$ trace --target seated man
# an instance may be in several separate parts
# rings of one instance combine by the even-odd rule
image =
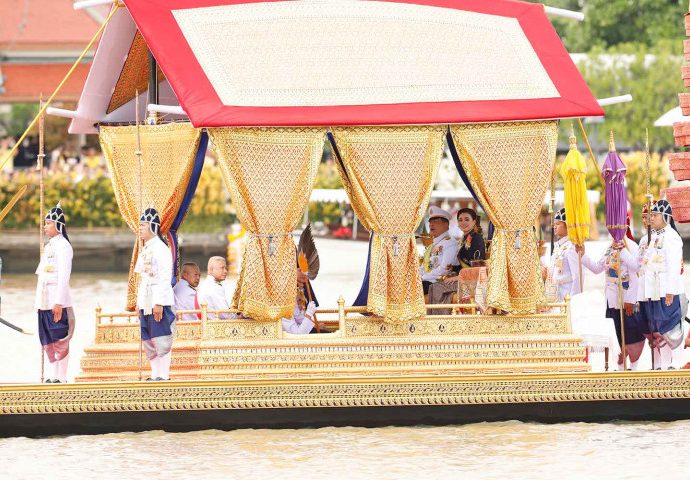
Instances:
[[[207,269],[208,276],[200,283],[197,294],[197,299],[199,304],[206,303],[208,310],[227,310],[231,308],[229,299],[223,282],[227,276],[227,264],[225,258],[218,256],[214,256],[209,259]],[[236,315],[230,313],[214,314],[207,315],[208,320],[219,319],[229,319],[236,318]]]
[[[197,298],[197,290],[200,280],[200,270],[197,264],[193,262],[185,262],[181,268],[181,278],[173,288],[175,299],[175,304],[176,310],[198,310],[200,307]],[[188,321],[200,319],[200,315],[188,313],[180,316],[180,320]]]
[[[430,285],[437,282],[440,277],[448,274],[451,266],[457,265],[457,252],[458,248],[457,241],[448,233],[449,227],[450,213],[436,206],[431,206],[429,210],[429,232],[433,242],[426,249],[420,269],[424,294],[428,294]]]
[[[293,334],[308,334],[312,332],[315,326],[314,315],[316,311],[316,304],[312,301],[307,304],[302,288],[299,288],[295,305],[291,319],[282,318],[282,327],[285,332]]]

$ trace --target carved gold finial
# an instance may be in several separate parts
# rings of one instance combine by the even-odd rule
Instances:
[[[609,136],[609,152],[615,152],[616,150],[614,135],[614,132],[611,128]]]
[[[570,131],[570,135],[569,140],[570,146],[570,150],[573,150],[577,148],[577,140],[575,136],[574,127],[572,123],[571,122]]]

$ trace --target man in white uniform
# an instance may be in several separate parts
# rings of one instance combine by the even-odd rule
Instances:
[[[223,283],[227,276],[227,263],[224,257],[217,256],[209,258],[207,270],[208,276],[200,283],[197,296],[199,304],[206,303],[208,310],[227,310],[231,309],[230,300]],[[231,319],[237,316],[230,313],[222,313],[220,314],[208,314],[208,319]]]
[[[175,326],[174,295],[171,283],[173,264],[172,253],[162,238],[160,231],[161,220],[155,208],[147,208],[141,216],[139,230],[144,246],[137,259],[135,271],[140,277],[137,295],[137,308],[139,312],[141,336],[146,354],[151,366],[151,376],[148,380],[169,380],[174,330]]]
[[[559,239],[555,244],[547,274],[546,285],[547,301],[552,302],[562,302],[568,294],[572,296],[580,292],[579,255],[574,246],[568,238],[568,232],[566,222],[566,212],[564,207],[554,215],[554,233]]]
[[[69,357],[69,344],[74,332],[75,321],[69,284],[72,266],[73,250],[68,238],[64,213],[59,202],[45,217],[44,231],[49,238],[35,273],[38,277],[35,300],[35,307],[38,313],[38,325],[39,337],[49,365],[46,383],[65,383],[67,379],[67,369]]]
[[[426,249],[420,269],[424,294],[428,294],[429,287],[432,283],[436,283],[441,276],[446,275],[450,272],[450,267],[457,264],[457,254],[458,244],[457,240],[450,235],[449,231],[450,213],[436,206],[431,206],[429,210],[429,232],[433,242]]]
[[[175,299],[175,306],[177,311],[184,310],[196,310],[200,309],[197,297],[197,290],[200,280],[200,270],[197,264],[193,262],[187,262],[182,265],[180,279],[173,288]],[[183,314],[179,320],[188,321],[197,320],[201,316],[191,313],[189,314]]]
[[[671,368],[673,352],[683,341],[681,318],[680,296],[683,292],[683,282],[681,272],[683,257],[683,242],[676,230],[670,203],[663,198],[653,205],[650,220],[654,233],[650,243],[644,252],[643,263],[644,275],[641,279],[641,286],[644,290],[644,300],[640,306],[649,324],[649,328],[653,337],[653,347],[659,350],[659,361],[655,363],[655,368],[664,370]]]
[[[635,308],[638,298],[638,288],[639,280],[637,274],[639,269],[638,254],[638,245],[634,242],[629,225],[626,236],[621,242],[613,242],[598,261],[593,261],[586,253],[582,258],[582,264],[595,274],[606,273],[605,294],[607,303],[606,317],[613,320],[619,345],[622,345],[620,318],[620,308],[619,275],[623,296],[624,330],[625,335],[626,353],[630,360],[631,370],[637,370],[638,361],[644,347],[645,335],[649,333],[647,325],[643,318]],[[621,353],[618,363],[618,369],[623,371],[623,358]]]
[[[285,332],[293,334],[307,334],[311,333],[315,326],[314,317],[316,310],[316,306],[313,301],[304,306],[304,299],[300,303],[299,298],[293,310],[293,314],[291,318],[282,318],[282,327]],[[303,295],[298,295],[298,297],[303,297]]]

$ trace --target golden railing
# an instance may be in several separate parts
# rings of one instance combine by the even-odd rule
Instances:
[[[565,302],[545,304],[540,313],[528,315],[483,314],[475,303],[430,304],[426,305],[427,310],[440,309],[451,309],[451,315],[430,315],[398,324],[383,322],[381,318],[367,315],[366,306],[345,306],[345,300],[340,296],[337,308],[319,308],[316,312],[316,318],[325,335],[348,337],[359,337],[367,335],[454,335],[464,335],[552,333],[565,334],[572,333],[570,318],[570,303],[568,298]],[[214,339],[219,340],[224,338],[223,332],[227,333],[229,338],[295,338],[301,336],[283,332],[281,321],[262,322],[244,318],[219,319],[208,317],[225,314],[239,314],[238,309],[210,310],[202,303],[200,310],[176,310],[177,337],[184,340]],[[96,311],[97,343],[110,343],[104,338],[99,338],[99,329],[131,328],[139,323],[137,312],[103,313],[99,306]],[[184,315],[200,316],[199,320],[183,320]],[[110,334],[110,340],[125,337]],[[512,322],[513,328],[505,327]]]

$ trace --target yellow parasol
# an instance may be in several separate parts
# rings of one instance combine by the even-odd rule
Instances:
[[[590,216],[587,198],[586,178],[587,168],[585,160],[577,148],[576,139],[573,129],[571,125],[570,144],[569,151],[560,169],[560,174],[564,182],[565,207],[568,231],[568,236],[572,243],[581,247],[589,237],[590,229]],[[582,275],[580,271],[580,289],[582,292]]]

